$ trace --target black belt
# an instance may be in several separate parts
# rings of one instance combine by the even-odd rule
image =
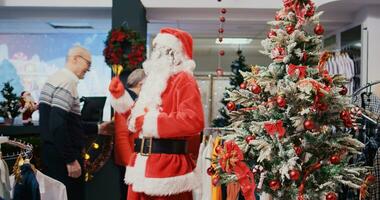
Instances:
[[[135,139],[134,144],[134,151],[139,153],[142,155],[148,155],[152,153],[174,154],[187,154],[188,150],[187,140],[180,140],[164,139],[148,138],[144,138],[142,139]]]

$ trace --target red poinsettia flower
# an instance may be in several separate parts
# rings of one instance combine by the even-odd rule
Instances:
[[[117,31],[112,32],[111,37],[111,42],[117,41],[118,42],[122,42],[125,38],[126,35],[121,31],[117,30]]]
[[[238,162],[243,160],[244,159],[242,151],[240,149],[237,144],[233,141],[228,141],[224,143],[224,149],[221,151],[219,156],[220,156],[219,162],[223,170],[229,173],[233,172],[234,168]]]

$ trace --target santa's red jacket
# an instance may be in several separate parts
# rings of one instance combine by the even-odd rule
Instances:
[[[132,132],[122,125],[118,125],[122,120],[121,116],[116,116],[116,131],[123,129],[130,133],[128,140],[124,139],[126,144],[115,148],[121,148],[126,151],[122,156],[121,163],[128,157],[125,179],[126,184],[131,184],[134,192],[142,192],[146,194],[158,196],[176,194],[187,191],[191,191],[199,185],[199,176],[194,170],[196,165],[191,155],[197,155],[196,152],[199,146],[199,135],[204,127],[204,117],[200,94],[198,86],[193,76],[189,72],[182,71],[168,77],[166,89],[161,95],[161,107],[155,111],[148,111],[144,118],[141,131],[133,136]],[[132,152],[131,142],[133,137],[149,137],[169,139],[183,139],[188,140],[191,149],[189,154],[152,154],[145,156]],[[130,124],[130,109],[122,115]]]

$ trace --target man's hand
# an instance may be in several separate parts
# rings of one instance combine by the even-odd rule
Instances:
[[[99,127],[98,134],[101,135],[114,135],[115,130],[114,123],[115,122],[111,121],[109,122],[104,122],[100,124],[99,123]]]
[[[74,162],[67,164],[66,165],[68,173],[68,176],[72,178],[77,178],[81,176],[81,167],[78,161],[76,159]]]

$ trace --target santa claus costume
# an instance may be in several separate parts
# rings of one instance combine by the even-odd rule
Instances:
[[[204,117],[199,89],[192,73],[195,67],[195,63],[192,59],[192,38],[190,34],[182,30],[171,28],[163,28],[153,41],[153,49],[150,58],[142,64],[147,77],[136,102],[135,103],[125,91],[120,81],[117,77],[111,81],[110,90],[112,97],[111,103],[116,111],[126,116],[129,134],[137,133],[134,143],[134,152],[127,164],[125,178],[125,182],[129,185],[128,200],[166,200],[171,199],[192,200],[192,195],[191,191],[199,186],[199,177],[195,171],[195,163],[188,146],[197,146],[192,143],[194,136],[198,136],[204,127]]]

